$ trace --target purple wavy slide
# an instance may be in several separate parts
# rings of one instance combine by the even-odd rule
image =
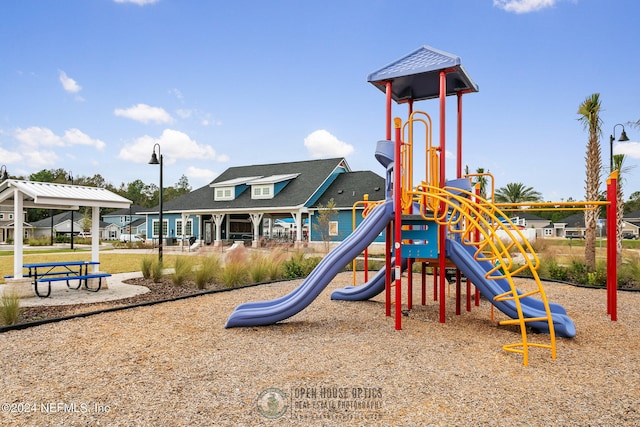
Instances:
[[[326,287],[343,268],[373,242],[393,218],[393,202],[389,200],[374,209],[350,235],[325,257],[321,261],[307,278],[295,290],[280,298],[273,300],[240,304],[232,313],[225,324],[225,328],[270,325],[286,319],[298,313],[308,306]]]

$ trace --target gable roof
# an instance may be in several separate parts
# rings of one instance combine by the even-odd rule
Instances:
[[[471,79],[461,64],[461,59],[457,56],[425,45],[379,69],[368,75],[366,80],[386,94],[386,84],[389,80],[392,84],[392,97],[397,103],[405,102],[411,99],[415,101],[437,98],[440,93],[440,72],[446,70],[446,95],[453,95],[459,92],[478,92],[478,87]]]
[[[357,171],[339,175],[334,181],[314,204],[313,207],[317,207],[321,203],[324,207],[333,198],[337,208],[343,208],[351,209],[354,203],[363,200],[365,194],[369,194],[369,200],[374,201],[383,200],[385,197],[385,179],[382,177],[370,171]]]
[[[67,211],[54,215],[53,216],[53,220],[54,226],[63,223],[67,221],[71,221],[71,211]],[[34,228],[47,228],[51,227],[51,216],[31,223]],[[73,220],[75,224],[76,223],[82,222],[85,216],[84,214],[78,212],[74,212]],[[99,227],[103,228],[110,224],[101,220],[99,222]]]
[[[521,210],[519,211],[514,211],[509,214],[511,214],[511,218],[517,217],[529,221],[548,221],[548,220],[539,216]]]
[[[328,185],[337,175],[350,169],[344,158],[326,159],[281,163],[232,167],[228,169],[210,183],[187,194],[162,204],[164,212],[194,212],[207,210],[234,211],[245,211],[249,209],[262,209],[289,207],[296,208],[305,206],[319,189]],[[270,199],[252,199],[250,191],[244,191],[232,200],[214,201],[214,188],[217,184],[229,182],[240,178],[255,177],[267,177],[279,175],[291,175],[292,179],[276,196]],[[153,208],[141,210],[137,213],[158,213],[159,205]]]
[[[53,183],[9,179],[0,183],[0,204],[14,199],[14,189],[18,190],[23,200],[23,207],[72,209],[81,206],[116,208],[127,208],[131,205],[131,201],[108,190],[103,188]]]
[[[584,213],[582,212],[568,216],[563,219],[556,222],[559,223],[563,223],[567,224],[568,227],[585,227],[585,224]]]
[[[136,211],[148,209],[145,207],[140,205],[136,205],[132,204],[129,208],[124,208],[113,211],[110,212],[102,215],[103,217],[112,216],[127,216],[131,213],[135,214]]]
[[[640,219],[640,210],[636,210],[623,215],[623,219],[628,220],[635,220]]]

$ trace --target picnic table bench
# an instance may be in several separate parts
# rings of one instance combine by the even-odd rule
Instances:
[[[59,262],[52,262],[24,264],[23,268],[28,269],[28,273],[24,276],[33,278],[33,284],[36,295],[42,298],[49,297],[51,290],[51,282],[65,281],[69,289],[79,289],[84,284],[85,289],[92,292],[98,292],[102,285],[102,279],[111,276],[111,274],[105,273],[89,273],[89,266],[99,265],[98,261],[63,261]],[[42,295],[38,289],[38,285],[46,282],[48,286],[46,294]],[[98,279],[98,284],[96,288],[91,288],[87,285],[90,279]],[[77,279],[78,283],[74,288],[69,282]]]

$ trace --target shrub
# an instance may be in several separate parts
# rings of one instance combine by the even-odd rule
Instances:
[[[305,253],[302,251],[297,251],[290,259],[284,262],[284,277],[292,279],[297,278],[306,277],[317,265],[321,261],[322,257],[305,257]]]
[[[190,257],[184,256],[179,256],[175,258],[174,272],[172,276],[172,281],[175,285],[182,286],[192,275],[192,271],[193,263]]]
[[[158,283],[161,282],[163,274],[163,263],[158,260],[154,260],[151,266],[151,277],[154,283]]]
[[[268,266],[267,264],[269,279],[272,280],[276,280],[280,279],[284,277],[284,265],[286,254],[280,249],[276,249],[271,252],[268,258],[269,259]]]
[[[214,280],[216,276],[220,270],[220,261],[218,257],[214,255],[202,258],[202,262],[195,271],[194,276],[195,284],[198,289],[205,289],[208,283]]]
[[[228,287],[239,286],[237,285],[246,284],[249,280],[249,271],[247,267],[248,256],[245,248],[241,247],[227,253],[226,261],[222,270],[220,273],[220,279],[221,283]]]
[[[568,268],[568,279],[574,283],[585,284],[589,283],[588,273],[590,273],[585,262],[574,259],[572,259],[569,267]]]
[[[270,275],[270,259],[262,254],[258,253],[253,253],[249,259],[248,274],[252,282],[257,283],[263,282],[269,279]]]
[[[225,265],[220,274],[220,280],[225,286],[230,287],[238,286],[247,283],[249,279],[249,273],[244,264],[236,261],[232,261],[234,262],[229,262]]]
[[[4,293],[0,299],[0,317],[4,325],[11,325],[15,324],[18,320],[20,316],[20,298],[14,293]]]
[[[548,277],[551,279],[562,281],[565,281],[569,279],[569,274],[568,270],[564,267],[559,265],[555,259],[556,258],[549,257],[540,265],[545,267],[543,267],[543,272],[546,274],[542,277]]]
[[[143,258],[141,262],[141,271],[143,275],[144,278],[147,279],[151,278],[151,274],[152,266],[154,262],[155,258],[150,256],[146,256],[148,257]]]
[[[41,237],[39,238],[29,238],[26,243],[27,243],[31,246],[47,246],[51,245],[51,239],[48,237]]]
[[[634,254],[629,260],[622,263],[618,269],[618,284],[620,288],[640,288],[640,256]]]

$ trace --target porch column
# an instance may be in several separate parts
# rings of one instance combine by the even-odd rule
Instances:
[[[221,229],[223,221],[225,214],[213,214],[212,217],[216,227],[216,236],[214,242],[214,247],[217,247],[222,245],[221,234]]]
[[[258,213],[250,213],[249,215],[251,221],[253,225],[253,234],[252,245],[253,249],[258,247],[259,227],[259,226],[264,214],[262,213],[256,214]]]
[[[181,250],[184,251],[185,237],[186,237],[185,233],[188,217],[189,216],[182,213],[181,214],[182,227],[181,234]]]
[[[294,220],[296,228],[296,238],[294,244],[294,248],[298,248],[302,247],[302,214],[299,210],[298,212],[291,212],[291,214]]]

